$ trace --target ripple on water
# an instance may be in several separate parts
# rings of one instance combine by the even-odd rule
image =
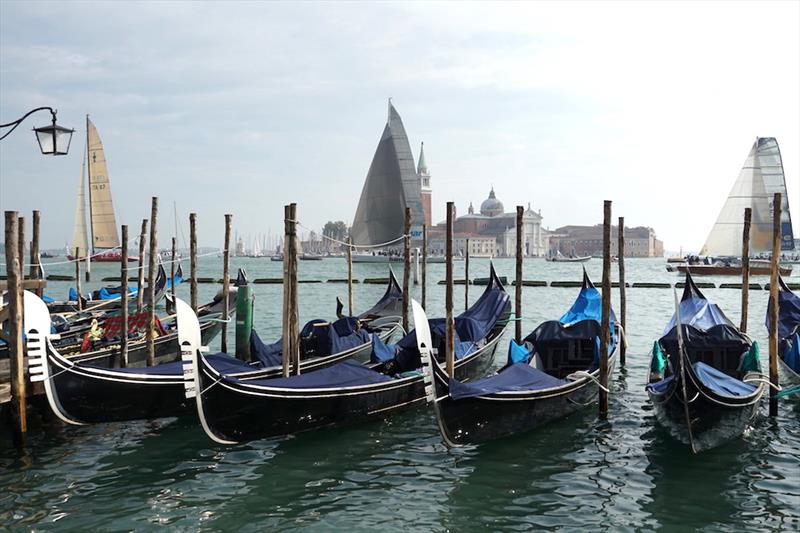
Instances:
[[[765,416],[765,405],[748,436],[696,457],[656,426],[644,389],[651,347],[672,312],[672,290],[634,289],[628,290],[628,366],[614,375],[608,422],[599,422],[592,407],[533,433],[473,447],[447,451],[440,440],[432,413],[424,409],[399,415],[387,421],[224,447],[210,442],[191,418],[33,430],[26,453],[21,456],[0,437],[0,524],[8,529],[67,530],[141,530],[164,524],[174,531],[278,531],[302,529],[312,531],[442,531],[568,529],[755,531],[800,529],[800,400],[782,402],[776,422]],[[524,289],[524,330],[531,330],[536,322],[559,316],[576,292],[571,289]],[[254,285],[257,301],[256,325],[265,340],[280,334],[280,286]],[[332,315],[335,296],[347,296],[341,284],[300,285],[301,315],[305,318]],[[525,261],[525,279],[579,279],[581,266]],[[626,261],[628,281],[676,281],[663,270],[663,260]],[[766,291],[752,291],[750,332],[764,347],[767,341],[760,321],[766,310]],[[341,277],[343,262],[329,260],[301,265],[301,277],[324,279]],[[236,258],[233,266],[245,265],[251,277],[280,277],[280,263]],[[736,290],[705,290],[737,322],[740,295]],[[367,308],[384,292],[381,286],[358,285],[355,294],[355,308]],[[427,297],[430,309],[443,308],[444,287],[430,284]],[[354,265],[356,278],[385,276],[385,266]],[[216,275],[217,263],[203,257],[199,276]],[[495,260],[500,274],[513,277],[514,261]],[[444,279],[444,265],[428,265],[429,281]],[[593,279],[600,280],[600,261],[586,264]],[[97,279],[114,273],[108,264],[97,264]],[[472,275],[488,267],[485,260],[471,260]],[[201,300],[209,299],[217,287],[201,284]],[[499,349],[495,364],[502,364],[505,349]],[[462,293],[456,290],[456,307],[463,306]],[[480,292],[473,286],[469,297],[476,299]],[[67,286],[52,283],[56,294]]]

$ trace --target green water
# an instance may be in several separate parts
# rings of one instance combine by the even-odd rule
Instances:
[[[166,525],[175,530],[271,531],[290,530],[471,531],[565,529],[756,531],[800,530],[800,400],[782,401],[778,418],[768,419],[764,403],[749,432],[742,438],[696,457],[657,427],[644,391],[650,348],[674,309],[671,289],[628,289],[628,366],[614,375],[608,422],[598,421],[593,407],[532,433],[450,452],[442,445],[431,411],[421,408],[384,421],[226,447],[211,443],[192,418],[68,427],[35,423],[23,454],[12,448],[6,429],[0,437],[0,530],[144,530]],[[538,322],[560,316],[576,295],[578,289],[528,288],[523,289],[523,331],[531,331]],[[301,320],[333,316],[337,294],[346,302],[346,284],[300,284]],[[255,326],[266,340],[280,335],[281,285],[255,285],[256,305]],[[525,279],[580,280],[580,265],[525,261]],[[627,260],[626,281],[677,281],[677,276],[665,272],[663,260]],[[766,368],[766,291],[751,291],[749,331],[762,345],[762,365]],[[346,274],[344,260],[328,259],[300,264],[300,279],[343,278]],[[429,265],[428,310],[433,317],[443,315],[444,287],[434,283],[444,278],[444,265]],[[728,289],[704,289],[705,295],[719,304],[736,324],[739,320],[740,291]],[[281,277],[281,265],[265,259],[233,259],[233,266],[245,266],[250,277]],[[368,308],[383,292],[384,285],[355,285],[355,310]],[[386,266],[355,264],[353,273],[357,279],[386,275]],[[93,265],[94,288],[101,286],[100,277],[118,275],[118,265]],[[202,258],[199,276],[220,276],[220,259]],[[488,261],[472,259],[471,277],[487,276]],[[495,260],[499,274],[514,278],[514,261]],[[594,259],[585,266],[595,281],[600,282],[601,261]],[[218,287],[200,284],[200,302],[208,300]],[[67,283],[51,283],[48,293],[64,296]],[[463,287],[456,287],[456,309],[464,308]],[[505,339],[495,359],[498,366],[505,357]],[[68,273],[69,267],[53,266],[47,273]],[[482,289],[472,286],[469,297],[474,301]],[[178,295],[188,299],[188,286],[183,285]],[[463,262],[455,266],[457,277],[463,272]],[[732,279],[710,278],[717,283]]]

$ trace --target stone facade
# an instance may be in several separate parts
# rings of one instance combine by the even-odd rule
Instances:
[[[599,224],[594,226],[564,226],[555,230],[549,237],[549,251],[554,254],[559,251],[563,254],[580,256],[593,255],[601,255],[603,250],[603,226]],[[656,238],[655,231],[651,228],[642,226],[631,228],[625,227],[625,257],[662,257],[664,252],[663,242]],[[618,238],[617,226],[611,226],[611,255],[618,255]]]
[[[516,249],[516,212],[505,213],[503,203],[496,197],[493,187],[487,199],[482,203],[480,213],[475,213],[473,205],[469,206],[467,214],[456,218],[454,222],[454,253],[463,255],[466,248],[466,239],[470,239],[470,256],[514,256]],[[523,252],[525,256],[544,256],[548,248],[547,231],[541,227],[542,217],[540,212],[534,212],[529,205],[523,216],[523,233],[524,239]],[[444,250],[446,222],[441,222],[429,230],[429,248],[432,253],[439,253]]]

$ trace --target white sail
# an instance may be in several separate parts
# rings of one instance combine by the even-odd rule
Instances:
[[[104,249],[115,248],[120,245],[115,217],[105,156],[101,140],[94,125],[87,116],[87,129],[89,181],[90,212],[92,235],[92,249]]]
[[[88,239],[85,208],[86,203],[85,192],[85,161],[82,161],[80,179],[75,212],[72,242],[69,255],[75,254],[76,248],[78,248],[78,252],[77,257],[86,257],[88,248]]]
[[[373,245],[391,241],[403,235],[405,221],[405,207],[411,208],[412,225],[421,225],[424,220],[419,183],[408,139],[400,116],[390,101],[388,119],[371,164],[364,184],[351,231],[353,242],[359,245]]]
[[[770,209],[770,221],[772,217],[772,204],[775,193],[781,193],[781,250],[794,250],[794,237],[789,207],[789,200],[787,191],[784,171],[779,147],[776,139],[771,137],[756,139],[758,166],[763,179]]]
[[[743,218],[745,208],[749,207],[752,211],[752,217],[750,239],[750,249],[753,254],[771,251],[772,226],[771,203],[772,195],[766,185],[763,170],[774,175],[774,160],[769,143],[760,143],[761,139],[757,139],[752,148],[700,253],[703,256],[740,256],[742,249]],[[784,209],[788,218],[788,198]],[[774,188],[774,178],[770,177],[770,185]],[[783,184],[783,193],[785,198],[785,184]],[[777,150],[777,142],[773,145]],[[761,167],[766,162],[766,167]]]

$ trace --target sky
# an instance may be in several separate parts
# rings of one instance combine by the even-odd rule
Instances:
[[[800,228],[800,2],[537,2],[533,3],[335,2],[31,2],[0,0],[0,124],[14,120],[36,106],[56,107],[60,124],[77,129],[68,157],[43,158],[29,129],[49,123],[48,113],[35,114],[0,144],[0,210],[42,211],[42,247],[62,247],[70,240],[85,136],[85,114],[90,114],[104,143],[118,223],[130,225],[132,235],[150,211],[150,197],[160,198],[159,233],[164,244],[173,233],[173,205],[187,234],[189,211],[197,212],[200,246],[222,246],[225,212],[234,214],[234,228],[240,236],[282,232],[283,205],[296,201],[301,225],[319,231],[327,220],[352,221],[366,174],[385,123],[389,96],[402,117],[416,158],[422,141],[432,176],[434,221],[444,219],[446,201],[455,201],[459,215],[485,199],[492,185],[509,212],[518,204],[541,210],[545,227],[602,222],[603,200],[613,200],[612,216],[624,216],[628,226],[652,226],[669,251],[700,249],[757,135],[776,137],[781,147],[796,234]]]

